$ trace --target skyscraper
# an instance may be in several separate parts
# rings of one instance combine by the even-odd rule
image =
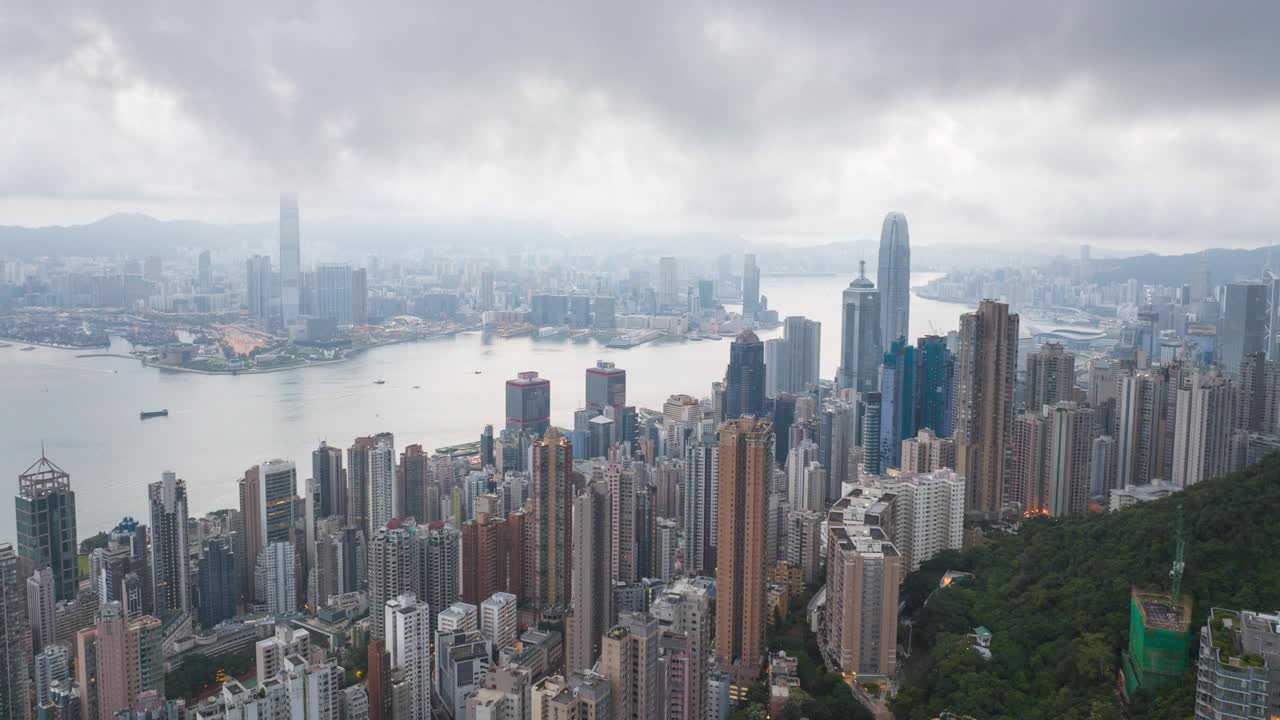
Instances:
[[[976,311],[961,316],[959,357],[956,362],[956,380],[954,433],[957,449],[957,469],[967,480],[967,510],[993,516],[1001,511],[1003,504],[1005,450],[1013,419],[1013,399],[1017,362],[1019,315],[1008,313],[1008,305],[984,299]]]
[[[342,453],[340,448],[329,446],[323,440],[320,445],[312,454],[312,476],[319,484],[318,513],[320,517],[345,516],[346,492],[346,476],[343,468]]]
[[[770,478],[774,467],[772,424],[749,416],[726,421],[720,430],[719,475],[719,499],[717,576],[718,580],[715,652],[721,669],[732,673],[741,686],[753,682],[758,674],[764,651],[764,633],[766,621],[766,529]]]
[[[368,272],[366,268],[357,268],[352,271],[351,278],[351,323],[356,326],[367,325],[369,317],[368,306]]]
[[[896,643],[899,580],[903,571],[902,559],[893,539],[896,493],[877,489],[856,488],[833,505],[828,514],[826,631],[825,644],[842,672],[893,677],[896,666]]]
[[[601,642],[600,673],[609,680],[612,717],[636,720],[657,720],[662,717],[657,690],[657,680],[660,630],[658,621],[645,613],[622,613],[618,623],[607,631]]]
[[[940,438],[931,429],[923,428],[915,436],[902,441],[902,472],[910,474],[927,472],[942,468],[955,468],[955,444],[951,438]]]
[[[190,604],[187,528],[188,517],[186,483],[170,471],[165,471],[160,481],[151,483],[148,488],[152,542],[151,563],[155,612],[187,611]]]
[[[619,411],[626,406],[626,370],[617,368],[613,362],[598,361],[596,366],[586,369],[585,382],[585,405],[589,408],[603,411],[605,407],[612,407]]]
[[[19,559],[12,545],[0,542],[0,716],[8,718],[29,718],[29,708],[27,646],[29,628],[23,610],[22,590],[19,580]]]
[[[265,597],[267,612],[277,616],[291,614],[297,610],[298,591],[296,566],[297,562],[294,546],[288,541],[275,541],[267,544],[259,563],[265,570],[263,577],[266,584]]]
[[[658,284],[658,300],[659,310],[670,311],[679,308],[679,296],[678,265],[675,257],[665,256],[659,259]]]
[[[730,345],[730,358],[725,377],[726,388],[725,409],[725,419],[733,419],[744,416],[762,417],[764,413],[765,393],[765,376],[764,345],[752,330],[743,330]]]
[[[398,506],[396,463],[396,458],[392,436],[388,433],[377,435],[375,447],[368,452],[369,470],[369,498],[370,514],[369,531],[384,525],[393,518],[402,516],[401,510]]]
[[[572,454],[572,446],[568,439],[561,436],[557,428],[549,427],[542,438],[532,446],[533,467],[531,489],[534,513],[536,594],[534,598],[535,605],[545,615],[556,615],[566,609],[569,601],[569,570],[571,542]]]
[[[268,319],[272,314],[273,303],[272,282],[272,266],[270,256],[254,255],[246,261],[246,299],[245,304],[249,316],[256,319]]]
[[[280,298],[283,323],[287,326],[296,322],[300,311],[301,269],[298,199],[295,193],[287,192],[281,194],[280,203]]]
[[[880,312],[881,298],[880,292],[865,276],[865,263],[860,263],[860,274],[842,293],[842,331],[840,361],[837,377],[838,387],[856,392],[871,392],[878,390],[879,370],[882,358],[882,340]]]
[[[902,559],[901,569],[904,573],[915,570],[944,550],[961,550],[965,507],[964,478],[951,470],[940,469],[929,473],[903,475],[883,481],[882,487],[897,496],[894,502],[892,537]]]
[[[39,653],[46,646],[56,643],[58,636],[55,612],[55,583],[52,571],[48,566],[35,570],[25,583],[26,593],[26,606],[30,629],[31,648],[33,653]]]
[[[417,593],[421,601],[434,608],[446,608],[456,603],[461,589],[460,547],[461,543],[461,532],[454,528],[437,521],[424,530],[419,526],[421,569]],[[432,627],[434,631],[435,610],[433,611]]]
[[[717,443],[694,442],[690,445],[686,454],[686,483],[683,501],[684,505],[685,552],[686,570],[692,573],[712,574],[716,565],[717,521],[719,498],[719,447]]]
[[[113,717],[115,712],[129,707],[141,692],[151,690],[164,691],[164,683],[161,621],[151,615],[131,620],[124,614],[118,603],[108,603],[100,608],[96,629],[97,687],[99,709],[105,719]]]
[[[259,504],[261,511],[259,530],[264,546],[276,542],[293,542],[294,508],[297,497],[297,478],[295,464],[291,461],[275,459],[262,463],[260,467]]]
[[[352,270],[349,264],[323,263],[317,266],[315,273],[317,307],[315,313],[318,317],[335,320],[338,325],[352,325],[353,294],[352,289]]]
[[[1176,410],[1174,417],[1172,481],[1177,488],[1184,488],[1228,472],[1232,469],[1230,442],[1236,397],[1236,389],[1231,379],[1213,372],[1197,372],[1177,391]]]
[[[43,455],[18,477],[19,490],[15,503],[20,577],[26,579],[36,569],[47,566],[53,570],[56,601],[69,601],[75,599],[78,582],[78,543],[76,531],[76,513],[75,494],[71,488],[69,475],[48,459]]]
[[[549,380],[540,378],[537,372],[527,371],[518,373],[518,378],[506,381],[506,429],[510,431],[527,432],[537,436],[543,435],[550,425],[551,389]]]
[[[1168,368],[1153,368],[1148,370],[1124,373],[1118,377],[1115,418],[1116,488],[1150,483],[1153,479],[1170,477],[1166,458],[1172,458],[1172,441],[1168,438],[1169,428],[1175,421],[1177,384],[1171,388]],[[1169,406],[1172,393],[1174,406]]]
[[[1237,372],[1245,354],[1266,351],[1268,315],[1268,286],[1261,282],[1232,282],[1225,285],[1223,310],[1219,334],[1220,364],[1226,372]]]
[[[614,622],[613,576],[611,572],[613,549],[610,486],[602,481],[591,481],[573,500],[573,545],[576,549],[573,555],[571,583],[572,611],[567,619],[566,640],[566,670],[570,672],[587,670],[593,667],[600,654],[601,638]]]
[[[209,250],[205,249],[200,251],[198,256],[197,273],[197,287],[201,290],[208,290],[212,285],[211,255]]]
[[[198,603],[200,625],[207,630],[221,622],[235,616],[239,595],[239,577],[236,573],[236,558],[231,535],[214,535],[204,542],[199,563]]]
[[[416,526],[409,524],[402,526],[398,520],[394,520],[387,526],[379,529],[371,541],[368,568],[368,585],[369,607],[380,608],[387,606],[388,602],[406,593],[416,593],[421,585],[421,553]],[[370,612],[370,637],[374,640],[383,640],[386,636],[385,613]]]
[[[909,335],[910,278],[910,247],[906,216],[899,212],[890,212],[884,217],[880,241],[877,274],[877,282],[881,295],[880,323],[882,338],[889,342]]]
[[[1063,345],[1056,343],[1044,343],[1037,352],[1026,357],[1026,383],[1025,408],[1028,413],[1039,414],[1043,406],[1065,401],[1071,401],[1074,384],[1074,356],[1064,350]]]
[[[790,316],[784,320],[784,338],[766,341],[767,395],[774,397],[781,393],[804,393],[808,386],[816,384],[820,376],[820,347],[821,323],[799,316]]]
[[[1069,401],[1062,401],[1044,409],[1048,423],[1045,455],[1046,465],[1041,505],[1048,513],[1057,516],[1086,513],[1088,506],[1092,446],[1093,410]]]
[[[403,673],[409,688],[409,708],[404,720],[428,720],[431,716],[431,643],[429,609],[425,603],[420,603],[414,594],[406,593],[386,602],[383,608],[383,624],[386,629],[386,646],[390,661],[390,669]]]
[[[755,255],[749,253],[744,255],[744,267],[742,283],[742,295],[743,319],[752,321],[761,308],[760,299],[760,274]]]

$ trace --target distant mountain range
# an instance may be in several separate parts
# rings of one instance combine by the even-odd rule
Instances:
[[[755,252],[763,273],[830,272],[853,275],[857,272],[859,260],[866,260],[868,273],[874,273],[878,250],[876,239],[861,239],[804,247],[773,245],[747,246],[739,237],[706,234],[663,236],[624,233],[568,235],[547,226],[498,222],[450,222],[392,218],[376,220],[303,218],[304,259],[359,259],[371,254],[399,255],[422,249],[477,255],[527,249],[563,249],[567,254],[651,257],[667,253],[688,258]],[[160,220],[144,214],[119,213],[85,225],[34,227],[0,226],[0,256],[22,257],[51,256],[145,256],[178,257],[205,248],[230,259],[258,252],[275,256],[276,222],[221,224],[187,220]],[[914,269],[938,271],[1044,263],[1062,255],[1060,247],[1030,245],[1013,247],[998,245],[918,244],[911,249]],[[1094,273],[1098,280],[1123,282],[1131,277],[1145,283],[1178,284],[1188,282],[1200,254],[1111,257],[1095,250]],[[1259,276],[1270,249],[1280,264],[1280,246],[1255,250],[1208,250],[1208,257],[1214,282]]]

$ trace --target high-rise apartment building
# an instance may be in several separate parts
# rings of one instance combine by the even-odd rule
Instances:
[[[912,572],[944,550],[959,550],[962,544],[965,497],[965,479],[952,470],[940,469],[927,473],[903,475],[883,481],[882,488],[896,496],[893,515],[892,539],[901,557],[901,573]]]
[[[47,566],[38,569],[25,581],[27,618],[29,622],[31,649],[33,653],[39,653],[47,646],[57,642],[58,633],[56,625],[55,605],[56,585],[51,568]]]
[[[1195,693],[1195,720],[1230,720],[1275,717],[1280,710],[1280,614],[1215,608],[1209,613],[1214,622],[1207,622],[1201,627]]]
[[[930,429],[922,428],[915,436],[902,441],[902,462],[901,471],[905,474],[923,473],[943,468],[954,468],[956,461],[955,441],[951,438],[939,437]]]
[[[532,447],[532,464],[533,527],[535,534],[535,569],[536,585],[535,604],[543,614],[558,614],[567,608],[569,600],[569,575],[571,544],[571,499],[573,495],[571,478],[573,457],[571,443],[552,426]]]
[[[461,570],[460,566],[461,532],[454,528],[437,521],[424,530],[420,525],[417,532],[421,543],[421,559],[420,584],[416,592],[420,600],[433,608],[447,608],[458,600],[461,588]]]
[[[679,308],[679,294],[678,267],[676,258],[668,256],[660,257],[658,272],[658,287],[657,298],[660,311],[671,311]]]
[[[709,574],[714,572],[717,554],[716,547],[718,540],[717,524],[719,501],[719,444],[697,442],[690,445],[686,454],[686,482],[684,496],[685,563],[687,572]]]
[[[884,219],[880,241],[877,274],[877,284],[881,293],[880,325],[883,338],[889,342],[909,336],[910,276],[910,247],[907,220],[901,212],[889,212]]]
[[[799,569],[806,584],[818,582],[821,578],[820,572],[822,559],[821,550],[821,524],[825,513],[815,510],[791,510],[787,515],[785,562]]]
[[[494,593],[510,589],[509,552],[511,542],[508,536],[512,526],[504,519],[485,512],[479,512],[474,519],[463,524],[461,531],[462,557],[462,600],[472,604],[478,604]]]
[[[1084,513],[1087,509],[1093,453],[1094,411],[1069,401],[1063,401],[1052,405],[1045,405],[1036,413],[1029,412],[1015,418],[1011,442],[1012,452],[1007,500],[1018,504],[1025,514],[1047,514],[1055,516]]]
[[[774,466],[772,424],[760,419],[745,417],[727,421],[720,429],[717,567],[718,586],[715,651],[720,668],[730,672],[744,685],[754,681],[763,659],[766,604],[767,563],[765,553],[770,477]]]
[[[0,716],[12,718],[28,718],[30,705],[28,689],[28,653],[27,649],[29,628],[23,609],[24,604],[20,595],[23,591],[19,578],[19,557],[10,543],[0,543]]]
[[[131,620],[125,616],[118,603],[109,603],[100,607],[96,633],[97,704],[103,720],[113,717],[117,711],[128,708],[141,692],[149,690],[164,691],[162,632],[160,620],[150,615]]]
[[[282,320],[286,326],[296,322],[300,313],[301,287],[300,235],[299,224],[298,199],[295,193],[287,192],[281,194],[279,231],[280,247],[280,297]]]
[[[403,716],[407,720],[428,720],[431,716],[431,643],[429,609],[424,602],[420,604],[413,593],[399,595],[383,604],[383,625],[386,629],[386,645],[392,671],[402,672],[409,691],[408,713]]]
[[[1170,469],[1166,461],[1172,457],[1170,430],[1175,421],[1177,384],[1170,386],[1169,368],[1156,367],[1147,370],[1126,372],[1118,375],[1115,419],[1116,459],[1116,487],[1147,484],[1154,479],[1168,478]],[[1174,406],[1169,404],[1172,394]]]
[[[298,606],[297,557],[293,544],[285,540],[268,543],[259,559],[259,564],[262,580],[265,584],[263,596],[267,612],[277,616],[287,615],[296,612]]]
[[[610,524],[611,576],[614,580],[626,583],[639,581],[642,575],[638,562],[638,550],[636,518],[637,508],[637,493],[636,472],[627,463],[609,462],[603,468],[603,480],[609,490],[611,520]],[[583,547],[575,544],[577,548]]]
[[[857,393],[877,391],[882,357],[881,306],[881,293],[865,275],[865,263],[860,263],[860,274],[842,293],[842,329],[840,361],[837,377],[839,387]]]
[[[167,470],[160,481],[151,483],[148,489],[150,513],[151,543],[151,565],[155,612],[187,611],[190,603],[187,525],[188,519],[186,483]]]
[[[480,604],[480,632],[492,645],[498,651],[515,645],[518,635],[517,597],[510,593],[498,591],[494,593]]]
[[[527,371],[518,373],[518,378],[506,381],[506,430],[529,433],[541,437],[550,427],[551,388],[549,380],[539,377],[537,372]]]
[[[1057,343],[1044,343],[1037,352],[1026,357],[1026,381],[1025,408],[1028,413],[1039,414],[1043,406],[1073,400],[1072,393],[1074,385],[1074,356]]]
[[[599,672],[608,679],[612,704],[612,717],[634,720],[657,720],[662,716],[657,693],[659,644],[659,621],[644,613],[622,613],[617,624],[608,630],[601,641],[601,653]]]
[[[76,529],[76,513],[75,494],[70,485],[70,476],[41,453],[41,457],[18,477],[18,493],[15,497],[15,509],[20,578],[29,578],[34,570],[47,566],[52,568],[56,601],[69,601],[75,599],[78,582],[78,543]]]
[[[961,316],[959,356],[956,361],[955,375],[956,381],[954,434],[957,452],[957,469],[967,480],[967,510],[991,517],[999,514],[1003,507],[1004,471],[1006,447],[1013,420],[1013,404],[1016,373],[1019,317],[1008,312],[1008,305],[984,299],[976,311]]]
[[[367,325],[369,320],[368,301],[368,271],[364,268],[355,268],[351,274],[351,309],[350,313],[352,325],[359,326]]]
[[[744,416],[760,417],[764,414],[765,400],[765,372],[764,345],[752,330],[743,330],[730,345],[730,358],[725,377],[726,392],[725,403],[725,419],[732,419]]]
[[[315,313],[318,317],[335,320],[338,325],[351,325],[353,300],[352,285],[352,269],[349,264],[323,263],[317,266],[315,274],[317,307]]]
[[[1231,450],[1231,441],[1237,396],[1235,384],[1232,379],[1213,372],[1197,372],[1185,380],[1183,386],[1178,389],[1174,419],[1172,473],[1171,480],[1176,487],[1184,488],[1235,470]]]
[[[827,653],[843,672],[867,676],[894,677],[896,658],[899,580],[902,573],[902,559],[893,541],[896,495],[892,492],[866,488],[856,488],[836,502],[828,513],[826,632],[819,640],[825,644]]]
[[[376,437],[374,447],[368,451],[368,477],[369,527],[367,531],[372,533],[373,529],[382,527],[392,519],[403,516],[397,502],[400,497],[397,492],[396,456],[392,438],[388,432]]]
[[[688,704],[692,709],[692,718],[706,718],[708,658],[711,650],[711,634],[713,621],[708,586],[683,577],[669,585],[651,603],[650,615],[656,619],[662,632],[676,634],[683,637],[689,666]]]
[[[611,486],[605,481],[592,481],[574,498],[572,506],[573,553],[571,583],[572,610],[567,619],[566,640],[566,669],[571,672],[591,669],[599,657],[601,638],[612,625],[615,617],[612,573],[614,536]]]
[[[368,567],[368,594],[370,607],[384,608],[389,601],[408,593],[416,594],[421,585],[421,553],[417,526],[393,520],[374,535],[370,545]],[[385,613],[370,613],[370,637],[375,640],[385,639]]]

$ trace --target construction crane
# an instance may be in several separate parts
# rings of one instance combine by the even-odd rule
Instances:
[[[1171,579],[1171,598],[1175,603],[1179,603],[1181,584],[1185,568],[1184,555],[1185,543],[1183,505],[1179,503],[1176,524],[1176,541],[1175,558],[1169,574]]]

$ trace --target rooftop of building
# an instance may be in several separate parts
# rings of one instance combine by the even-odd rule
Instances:
[[[1210,643],[1220,663],[1242,669],[1280,669],[1280,613],[1266,613],[1254,611],[1212,608],[1205,629]]]
[[[828,526],[831,539],[842,549],[858,553],[877,554],[893,557],[899,554],[890,537],[881,526],[881,520],[889,510],[896,494],[885,489],[859,487],[852,490],[837,501],[828,512]]]
[[[1173,632],[1187,632],[1190,622],[1191,610],[1189,604],[1182,600],[1176,601],[1167,594],[1159,592],[1149,592],[1134,590],[1131,597],[1142,614],[1144,627]]]

